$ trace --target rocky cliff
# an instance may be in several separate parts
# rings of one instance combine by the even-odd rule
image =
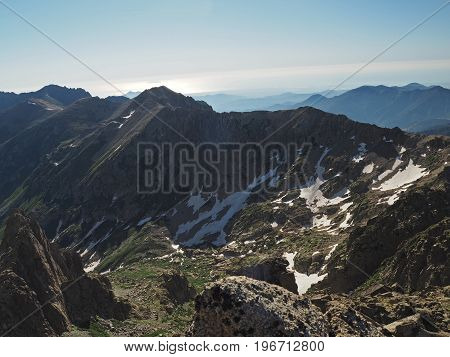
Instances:
[[[44,336],[59,335],[68,330],[72,324],[85,327],[89,325],[91,319],[97,315],[106,318],[125,319],[130,311],[130,305],[116,299],[113,294],[108,279],[100,276],[87,276],[83,271],[80,257],[75,253],[62,251],[48,241],[37,222],[18,211],[11,215],[7,221],[4,237],[0,245],[0,334],[8,336]]]

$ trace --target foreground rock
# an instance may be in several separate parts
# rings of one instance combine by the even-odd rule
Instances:
[[[311,304],[309,300],[300,297],[280,287],[244,277],[231,277],[211,285],[200,295],[196,299],[196,314],[189,333],[194,336],[327,336],[329,326],[327,321],[318,308]]]
[[[94,277],[86,276],[82,268],[81,258],[75,253],[60,250],[49,242],[37,222],[20,212],[15,212],[7,219],[4,238],[0,245],[0,335],[15,336],[44,336],[59,335],[68,330],[72,323],[81,327],[88,327],[92,317],[97,315],[106,318],[126,319],[130,311],[130,305],[116,299],[113,294],[108,279],[104,277]]]
[[[196,336],[449,336],[449,327],[448,305],[450,301],[448,288],[438,288],[418,294],[406,294],[384,287],[376,290],[372,289],[367,295],[325,294],[316,293],[303,298],[280,287],[244,277],[230,277],[207,286],[203,293],[196,298],[196,312],[188,334]]]

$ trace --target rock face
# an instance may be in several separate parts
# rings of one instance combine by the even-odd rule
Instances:
[[[385,273],[385,281],[393,283],[397,282],[402,286],[410,290],[419,291],[432,286],[446,286],[450,285],[450,254],[448,249],[450,246],[450,218],[447,217],[440,222],[423,231],[401,245],[391,260],[386,266]]]
[[[400,320],[394,322],[385,326],[384,327],[385,331],[393,336],[400,337],[409,337],[413,336],[418,337],[441,336],[447,336],[437,331],[433,325],[429,323],[429,320],[418,313],[414,315],[406,317]]]
[[[350,296],[343,294],[321,294],[309,295],[306,299],[291,293],[280,287],[244,277],[230,277],[207,286],[204,292],[196,298],[196,313],[188,334],[196,336],[374,336],[448,336],[449,332],[448,301],[448,291],[438,289],[414,295],[405,294],[386,287],[376,290],[372,289],[368,295]]]
[[[211,285],[200,295],[196,299],[196,314],[189,333],[194,336],[328,336],[328,322],[318,308],[311,304],[309,300],[301,298],[297,295],[277,286],[244,277],[231,277]]]
[[[174,304],[182,304],[193,299],[195,297],[196,293],[195,289],[190,285],[186,277],[177,272],[169,272],[162,275],[162,279],[163,281],[162,286],[167,291],[168,297]]]
[[[252,266],[245,267],[233,273],[233,275],[241,275],[250,278],[263,281],[280,286],[296,294],[298,290],[295,280],[295,276],[293,272],[287,272],[288,263],[286,259],[282,258],[272,258],[262,261],[262,262]]]
[[[72,323],[82,327],[88,326],[91,317],[98,315],[104,318],[124,319],[130,311],[130,306],[114,297],[107,279],[103,277],[87,277],[83,271],[80,257],[76,253],[61,251],[48,241],[39,225],[32,219],[17,211],[10,216],[6,223],[5,234],[0,246],[0,334],[10,336],[41,336],[58,335],[68,330]]]
[[[397,283],[406,291],[419,291],[429,287],[438,286],[447,286],[450,282],[449,278],[450,272],[448,247],[449,243],[450,187],[445,169],[439,178],[439,189],[433,189],[423,188],[406,194],[403,200],[399,201],[396,206],[391,206],[377,216],[369,220],[366,227],[359,227],[351,232],[344,251],[331,260],[328,266],[328,277],[322,286],[329,285],[331,292],[347,292],[353,290],[367,280],[367,276],[377,273],[381,280],[390,284]]]

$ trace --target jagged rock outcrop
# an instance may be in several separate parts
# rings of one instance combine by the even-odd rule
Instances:
[[[377,273],[380,280],[390,283],[398,283],[404,290],[417,291],[432,286],[445,286],[449,284],[449,257],[448,253],[450,204],[449,199],[449,186],[447,180],[441,180],[440,189],[423,188],[410,192],[394,206],[390,206],[377,216],[369,220],[366,227],[359,227],[351,232],[344,251],[340,254],[331,259],[328,265],[328,278],[320,285],[329,287],[331,292],[347,292],[353,290],[366,281],[368,277]]]
[[[325,313],[330,325],[330,336],[384,336],[379,325],[355,309],[349,301],[332,300],[326,304]]]
[[[351,296],[343,294],[316,294],[303,297],[293,294],[280,287],[244,277],[230,277],[207,286],[203,293],[196,298],[196,312],[188,334],[196,336],[449,336],[449,318],[447,308],[449,299],[447,290],[441,288],[413,295],[393,291],[395,287],[384,287],[371,291],[366,295]]]
[[[397,284],[386,286],[379,284],[366,290],[363,294],[350,296],[345,294],[326,294],[310,296],[311,302],[320,308],[327,317],[331,326],[330,335],[337,336],[378,336],[382,335],[391,336],[449,336],[449,326],[448,305],[449,301],[447,289],[437,288],[412,294],[404,293]]]
[[[116,299],[113,294],[107,278],[86,276],[82,268],[81,258],[75,253],[68,251],[61,251],[48,241],[38,223],[17,210],[8,219],[6,223],[5,234],[0,246],[0,334],[10,336],[40,336],[59,335],[68,329],[72,323],[82,327],[88,326],[91,318],[97,315],[106,318],[124,319],[130,311],[130,305]]]
[[[385,326],[384,327],[385,331],[393,336],[400,337],[409,337],[414,336],[414,337],[447,336],[444,334],[440,333],[436,329],[434,325],[430,323],[428,319],[424,317],[419,313],[417,313],[394,322]]]
[[[309,300],[300,297],[280,287],[264,282],[243,277],[231,277],[208,286],[203,293],[196,298],[196,314],[189,333],[194,336],[328,336],[328,322],[318,308],[311,304]]]
[[[280,286],[296,294],[298,290],[295,280],[295,274],[291,271],[287,271],[288,263],[286,259],[277,257],[279,258],[270,258],[251,266],[244,267],[234,272],[231,272],[232,275],[239,275],[258,280],[263,281]]]
[[[432,286],[446,286],[450,285],[450,254],[448,249],[450,246],[450,217],[445,219],[413,237],[413,239],[407,241],[399,247],[392,259],[383,266],[383,280],[389,283],[398,282],[404,289],[418,291],[425,289]]]

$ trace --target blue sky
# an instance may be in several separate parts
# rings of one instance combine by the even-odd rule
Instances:
[[[407,1],[332,0],[290,1],[250,1],[178,0],[152,1],[136,0],[124,1],[108,0],[65,2],[53,0],[35,2],[20,0],[2,0],[122,90],[141,90],[153,86],[163,84],[183,93],[226,92],[253,94],[286,91],[312,91],[332,88],[360,66],[381,51],[445,2],[441,0]],[[97,95],[119,94],[6,9],[0,5],[0,90],[19,91],[34,90],[49,83],[85,88]],[[450,86],[450,5],[344,85],[343,90],[365,84],[400,85],[415,81],[423,83]]]

